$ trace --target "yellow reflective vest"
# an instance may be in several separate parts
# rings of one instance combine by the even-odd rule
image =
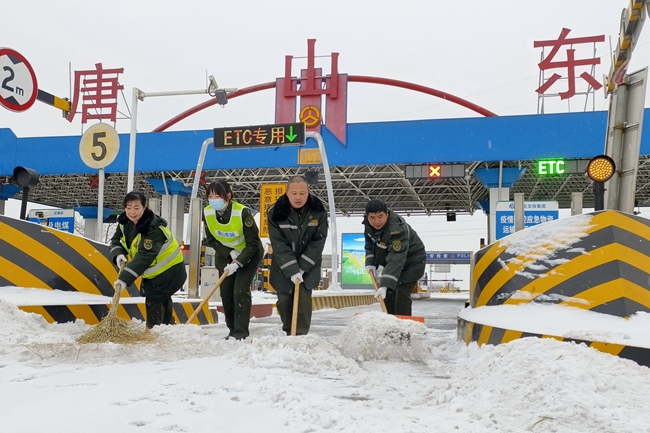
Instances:
[[[225,246],[241,252],[246,247],[245,237],[243,233],[243,227],[242,212],[245,206],[232,200],[232,206],[230,219],[227,224],[223,224],[218,221],[216,215],[216,211],[209,205],[204,208],[204,212],[206,224],[210,232],[215,239]]]
[[[141,276],[145,278],[151,279],[161,274],[175,265],[183,262],[183,256],[177,241],[172,235],[170,230],[166,227],[161,225],[159,228],[164,234],[166,238],[166,242],[162,246],[156,258]],[[136,257],[138,251],[138,247],[141,237],[139,232],[129,247],[126,243],[126,238],[123,225],[119,225],[123,234],[121,240],[121,244],[127,251],[132,258]]]

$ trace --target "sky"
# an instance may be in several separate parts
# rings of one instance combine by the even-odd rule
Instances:
[[[212,2],[132,1],[118,0],[109,3],[65,0],[56,3],[30,0],[15,2],[0,17],[3,36],[1,45],[20,52],[35,70],[40,88],[59,97],[71,96],[71,72],[92,69],[99,61],[107,68],[125,68],[119,82],[125,87],[118,106],[123,115],[116,126],[119,133],[129,132],[132,88],[136,87],[147,93],[206,89],[208,75],[214,75],[220,87],[243,88],[269,82],[284,75],[285,55],[294,55],[293,76],[306,66],[307,39],[316,39],[316,65],[329,74],[331,52],[339,53],[340,73],[391,78],[427,86],[458,96],[503,116],[537,114],[538,107],[539,66],[541,49],[533,47],[533,41],[557,39],[563,27],[571,29],[570,37],[605,35],[605,42],[597,44],[595,57],[602,59],[593,75],[600,81],[610,68],[610,53],[618,38],[621,13],[628,0],[592,0],[588,3],[557,0],[524,3],[512,0],[489,0],[461,6],[453,0],[409,1],[332,0],[325,5],[291,0],[268,2]],[[349,83],[348,123],[467,117],[477,117],[477,113],[437,98],[402,89],[359,83]],[[207,129],[216,127],[270,123],[274,122],[274,92],[269,90],[233,99],[224,107],[214,106],[175,125],[171,130]],[[448,223],[440,216],[407,219],[424,239],[427,250],[475,250],[487,235],[487,218],[479,211],[472,216],[457,215],[457,223]],[[72,124],[63,119],[57,110],[39,102],[22,114],[0,109],[0,128],[10,128],[18,137],[80,135],[84,132],[78,116]],[[149,97],[138,104],[137,131],[146,133],[183,111],[207,100],[207,95]],[[628,70],[633,72],[650,64],[650,30],[646,29],[637,43]],[[545,98],[546,112],[583,111],[585,99],[578,96],[567,101]],[[338,234],[361,232],[360,218],[339,218]],[[588,109],[606,110],[608,101],[601,90],[587,103]],[[467,279],[469,267],[457,264],[445,278]],[[592,46],[576,45],[576,57],[593,58]],[[549,91],[565,91],[564,83],[558,82]]]
[[[316,56],[339,53],[339,71],[347,74],[383,77],[411,82],[451,93],[503,116],[536,113],[541,49],[533,47],[533,41],[558,39],[562,27],[571,29],[568,38],[605,35],[606,41],[597,45],[596,57],[602,58],[593,75],[599,82],[609,70],[610,45],[618,39],[621,11],[630,3],[626,0],[591,0],[589,4],[559,0],[524,3],[512,0],[489,0],[460,7],[457,2],[419,0],[402,2],[359,0],[354,1],[332,0],[326,6],[292,0],[268,2],[213,2],[131,1],[119,0],[108,3],[64,0],[56,3],[28,0],[14,3],[0,18],[4,46],[18,51],[30,62],[37,76],[39,88],[61,97],[70,96],[70,71],[93,69],[99,61],[107,68],[125,68],[120,80],[125,89],[119,108],[128,116],[133,87],[152,92],[206,89],[207,75],[213,75],[220,87],[242,88],[269,82],[284,75],[285,55],[296,56],[293,75],[306,66],[307,40],[316,38]],[[348,119],[350,123],[477,116],[473,111],[412,91],[362,83],[350,83]],[[270,90],[231,100],[224,108],[215,106],[176,125],[176,131],[273,122],[274,92]],[[80,135],[82,129],[79,118],[70,124],[53,108],[39,102],[23,114],[0,110],[0,126],[10,128],[19,136]],[[184,110],[208,99],[203,95],[148,98],[138,106],[138,131],[147,132]],[[635,49],[628,71],[644,68],[650,59],[650,37],[645,30]],[[591,46],[575,45],[576,57],[594,57]],[[595,109],[608,109],[602,90],[596,94]],[[569,111],[566,101],[555,106],[548,97],[549,111]],[[330,57],[319,57],[316,65],[329,72]],[[582,111],[585,101],[571,99],[571,111]],[[130,120],[117,121],[118,132],[129,132]],[[559,82],[552,92],[567,90]],[[50,23],[55,15],[56,27]]]

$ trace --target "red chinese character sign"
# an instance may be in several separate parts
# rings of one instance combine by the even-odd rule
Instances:
[[[293,123],[297,119],[304,123],[308,131],[319,132],[322,123],[345,145],[346,141],[347,113],[347,74],[338,74],[338,53],[331,53],[331,70],[329,75],[324,75],[322,68],[315,68],[315,39],[308,39],[307,68],[301,69],[299,78],[292,76],[291,70],[294,57],[290,56],[285,56],[285,77],[276,79],[276,124]],[[325,110],[321,109],[323,96],[325,100]],[[299,111],[295,109],[299,104]]]
[[[567,72],[565,77],[555,73],[535,91],[542,95],[554,84],[561,78],[566,78],[568,87],[566,91],[558,93],[562,99],[567,99],[573,97],[576,92],[576,69],[580,67],[589,66],[600,64],[600,57],[581,59],[576,59],[574,45],[588,43],[593,43],[602,42],[606,39],[604,35],[574,38],[566,38],[571,30],[563,28],[557,40],[539,41],[534,41],[534,48],[547,47],[552,47],[550,53],[538,64],[541,71],[564,68]],[[586,72],[582,72],[579,76],[596,90],[600,89],[602,86],[595,78]],[[561,47],[567,45],[570,47],[566,49],[566,60],[554,60]]]
[[[118,79],[120,73],[123,73],[123,68],[111,69],[104,69],[100,62],[95,65],[96,70],[75,71],[74,90],[74,102],[68,119],[71,123],[79,106],[79,102],[81,99],[81,110],[82,118],[81,123],[84,124],[90,119],[109,120],[116,123],[117,115],[117,103],[118,91],[123,89],[123,85],[120,85]]]

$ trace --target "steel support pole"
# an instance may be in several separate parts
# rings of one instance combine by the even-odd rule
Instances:
[[[135,158],[136,150],[137,119],[137,113],[138,97],[140,92],[138,88],[134,87],[132,90],[132,107],[130,131],[129,153],[127,181],[127,193],[133,190],[134,186]]]
[[[613,159],[617,170],[609,180],[607,190],[604,196],[605,203],[608,209],[618,209],[619,173],[618,169],[621,165],[623,136],[625,127],[625,123],[627,102],[627,84],[622,84],[617,86],[616,90],[612,95],[612,100],[610,106],[608,125],[610,125],[611,131],[608,131],[607,143],[605,153]],[[613,107],[614,112],[610,111]]]
[[[338,283],[338,243],[336,225],[336,215],[333,189],[330,170],[323,139],[321,135],[316,132],[306,132],[306,138],[312,138],[316,140],[318,144],[323,166],[324,174],[326,181],[328,196],[328,201],[330,217],[330,224],[332,251],[332,278],[329,286],[327,290],[337,291],[342,290]]]
[[[634,213],[636,190],[637,172],[640,153],[640,147],[643,123],[647,76],[648,67],[627,76],[627,83],[626,112],[623,136],[621,146],[621,161],[617,167],[619,176],[618,183],[618,210],[630,214]],[[608,184],[608,189],[613,187]]]
[[[96,227],[95,240],[99,242],[103,242],[103,218],[104,196],[104,190],[105,172],[105,168],[100,168],[99,171],[98,194],[97,217],[97,223]]]
[[[514,222],[515,232],[517,232],[524,229],[524,193],[514,193]]]
[[[199,266],[201,247],[201,230],[202,212],[203,208],[201,199],[197,197],[200,177],[208,147],[214,142],[214,138],[207,138],[202,144],[198,160],[190,199],[190,203],[188,219],[188,230],[187,237],[190,243],[189,262],[188,289],[188,296],[191,298],[199,298],[199,289],[200,266]]]

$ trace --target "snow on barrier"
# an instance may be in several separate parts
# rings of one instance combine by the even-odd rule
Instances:
[[[529,336],[554,338],[559,340],[579,342],[604,352],[633,360],[642,365],[650,366],[650,345],[647,339],[636,337],[638,318],[646,316],[650,309],[650,221],[638,216],[611,210],[606,210],[545,223],[518,232],[502,239],[477,252],[472,261],[472,276],[469,307],[461,311],[458,322],[458,337],[467,343],[498,344]],[[591,314],[580,323],[564,318],[564,325],[560,326],[559,316],[567,311],[574,317],[579,313],[587,311]],[[592,329],[600,322],[606,321],[610,330],[622,328],[625,332],[609,332],[605,329]],[[527,315],[520,315],[516,306],[526,307]],[[531,304],[542,308],[541,312],[531,310]],[[507,320],[514,316],[519,320]]]

